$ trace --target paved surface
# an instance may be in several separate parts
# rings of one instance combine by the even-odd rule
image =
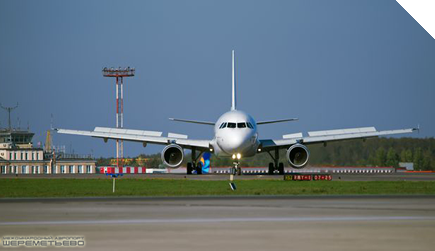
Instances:
[[[41,199],[0,199],[0,236],[42,235],[81,235],[85,237],[86,249],[99,250],[282,250],[432,250],[435,245],[435,196],[316,196],[294,197],[265,196],[261,197],[201,197],[179,198],[115,198]]]
[[[369,174],[332,174],[333,180],[354,181],[371,181],[375,180],[382,181],[435,181],[435,173],[393,173],[389,174],[385,173],[373,173]],[[122,178],[131,178],[144,179],[157,178],[180,179],[205,180],[229,180],[229,174],[215,174],[197,175],[175,174],[125,174]],[[104,174],[66,174],[46,175],[42,174],[20,175],[6,175],[2,174],[0,178],[42,178],[40,179],[49,178],[66,178],[85,179],[94,178],[107,179],[108,177]],[[283,175],[258,175],[247,174],[240,176],[236,176],[235,179],[283,179]]]

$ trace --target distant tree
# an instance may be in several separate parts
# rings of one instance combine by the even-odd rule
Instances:
[[[399,159],[397,154],[393,147],[390,147],[387,154],[386,160],[386,164],[387,166],[398,167]]]
[[[308,165],[324,165],[347,166],[358,165],[362,166],[369,165],[376,165],[380,166],[391,165],[395,166],[396,161],[394,157],[393,149],[398,160],[405,162],[414,162],[415,169],[428,170],[433,170],[435,167],[435,138],[372,138],[365,141],[359,140],[353,140],[338,142],[331,142],[324,146],[320,144],[309,145],[310,157]],[[241,166],[267,166],[269,162],[274,162],[266,152],[250,157],[242,157]],[[151,168],[158,167],[162,162],[160,158],[160,153],[154,154],[141,154],[140,157],[147,159],[145,166]],[[217,157],[212,154],[211,167],[224,166],[232,166],[233,160],[229,157]],[[97,159],[97,166],[105,166],[110,165],[109,160],[113,158],[101,158]],[[280,161],[289,166],[286,156],[286,148],[280,151]],[[185,166],[191,159],[189,150],[187,151],[182,165]],[[136,159],[135,165],[140,165]]]
[[[424,163],[423,162],[423,157],[422,150],[419,146],[415,151],[413,155],[414,155],[413,161],[414,163],[414,169],[417,170],[423,170]]]
[[[403,162],[412,162],[413,160],[412,152],[411,149],[403,149],[401,152],[400,157],[400,161]]]
[[[386,164],[386,152],[384,148],[382,147],[381,147],[377,149],[375,157],[375,165],[378,166],[385,166]]]
[[[425,150],[423,154],[422,169],[428,171],[435,169],[433,168],[435,167],[431,166],[432,158],[431,152],[429,150]]]
[[[96,162],[96,166],[110,166],[110,158],[105,158],[101,157],[99,158],[98,158]]]

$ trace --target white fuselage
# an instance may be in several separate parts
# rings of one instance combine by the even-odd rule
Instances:
[[[241,156],[246,157],[254,156],[256,154],[259,144],[257,128],[257,124],[253,118],[245,112],[236,110],[231,110],[231,111],[224,113],[217,121],[215,125],[215,137],[212,142],[214,149],[214,153],[218,156],[231,156],[234,154],[241,154]]]

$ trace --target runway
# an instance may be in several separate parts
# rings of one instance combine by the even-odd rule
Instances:
[[[363,174],[345,173],[337,174],[331,174],[333,180],[352,181],[435,181],[435,173],[377,173]],[[181,173],[165,173],[161,174],[155,173],[157,174],[124,174],[120,179],[149,179],[153,178],[172,179],[208,180],[229,180],[229,174],[222,174],[188,175]],[[21,175],[1,174],[0,178],[25,178],[48,179],[57,179],[61,178],[74,179],[106,179],[109,177],[104,174],[57,174],[53,175],[41,174],[31,174]],[[269,175],[265,174],[261,175],[247,174],[242,174],[244,175],[234,177],[237,179],[245,179],[249,180],[260,179],[283,179],[283,175]]]
[[[433,250],[435,229],[435,196],[262,196],[258,197],[207,197],[147,198],[143,197],[127,198],[27,199],[0,199],[0,236],[63,236],[72,235],[85,237],[86,249],[97,250],[116,250],[120,249],[147,250],[220,250],[224,249],[249,250],[419,250]]]

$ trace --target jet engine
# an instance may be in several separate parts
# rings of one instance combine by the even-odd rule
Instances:
[[[178,145],[174,144],[171,144],[166,146],[163,150],[161,154],[161,158],[163,162],[167,167],[172,168],[176,168],[180,166],[181,165],[184,158],[184,152],[182,148]]]
[[[307,164],[309,157],[309,152],[306,146],[301,144],[296,144],[294,145],[293,145],[288,149],[286,153],[287,159],[291,166],[297,169],[301,169]]]

